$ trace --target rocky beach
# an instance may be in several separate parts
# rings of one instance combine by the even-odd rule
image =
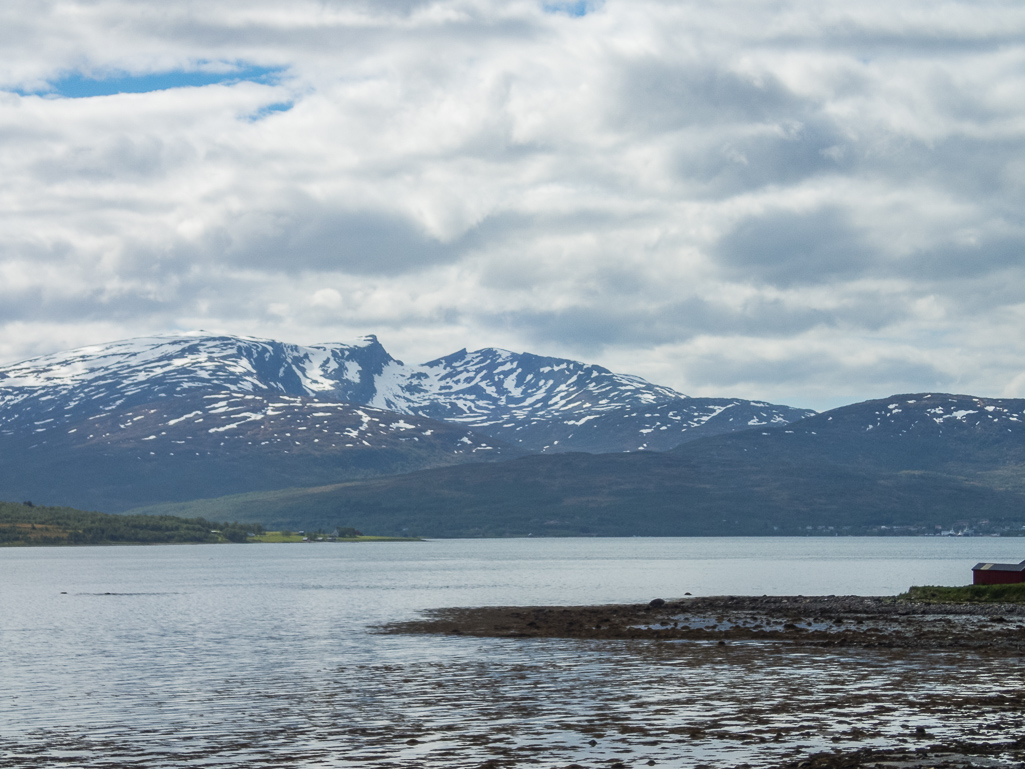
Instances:
[[[760,641],[800,645],[905,648],[965,649],[1016,652],[1025,650],[1025,604],[954,604],[901,601],[891,597],[835,596],[726,596],[722,597],[690,597],[667,601],[658,597],[646,604],[569,607],[493,607],[444,609],[426,612],[421,620],[389,625],[382,630],[389,633],[423,633],[515,638],[571,638],[599,640],[654,639],[670,641],[713,641],[720,644]]]
[[[674,764],[686,756],[692,766],[783,767],[790,769],[853,769],[857,767],[1025,767],[1025,697],[1020,663],[1025,644],[1025,606],[1018,604],[964,604],[916,602],[889,597],[836,596],[688,597],[670,600],[656,598],[647,603],[594,606],[488,607],[434,610],[413,621],[383,626],[378,632],[521,640],[525,645],[555,639],[584,641],[589,652],[604,644],[616,658],[633,657],[655,675],[669,666],[679,673],[677,692],[662,691],[659,701],[638,702],[619,717],[596,721],[593,731],[594,746],[619,741],[621,748],[589,763],[540,763],[562,769]],[[731,693],[717,691],[722,682],[705,681],[706,691],[693,691],[694,674],[707,675],[711,665],[733,678]],[[558,670],[547,683],[554,696],[579,697],[578,691],[559,694]],[[518,765],[512,755],[483,765],[494,767]],[[580,686],[575,677],[564,684]]]

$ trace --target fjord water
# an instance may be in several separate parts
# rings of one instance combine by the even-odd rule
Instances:
[[[650,644],[390,636],[370,632],[375,624],[411,618],[423,609],[479,605],[572,605],[725,594],[895,594],[914,584],[966,584],[976,561],[1024,559],[1025,540],[968,538],[756,538],[634,539],[449,540],[414,543],[42,548],[0,549],[0,766],[308,766],[476,766],[491,756],[535,755],[537,760],[586,761],[634,751],[670,766],[701,762],[726,765],[767,755],[730,740],[657,747],[657,741],[588,744],[597,718],[644,718],[641,710],[619,712],[631,698],[654,695],[645,682],[669,680],[681,662],[658,658]],[[644,719],[644,728],[666,734],[713,711],[736,719],[746,707],[736,689],[776,691],[789,676],[850,668],[840,657],[792,655],[773,678],[737,657],[732,664],[696,646],[688,658],[688,681],[701,681],[701,698],[687,699],[682,681],[662,685],[658,715]],[[877,656],[860,660],[858,675],[884,675]],[[827,738],[825,731],[806,737],[807,745]],[[984,665],[972,681],[984,686]]]

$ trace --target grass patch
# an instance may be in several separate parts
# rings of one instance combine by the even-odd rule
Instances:
[[[278,531],[267,531],[262,534],[249,538],[248,541],[252,542],[279,543],[302,542],[304,536],[297,534],[285,533]]]
[[[954,587],[930,586],[912,586],[907,592],[897,596],[897,600],[930,603],[1025,603],[1025,582],[1016,584],[992,585],[973,585]]]
[[[73,532],[69,528],[51,525],[27,523],[14,523],[0,522],[0,544],[23,545],[50,544],[66,543]]]
[[[248,541],[253,542],[279,543],[324,542],[366,542],[370,541],[383,542],[413,542],[424,541],[422,538],[414,537],[366,536],[362,535],[353,537],[328,537],[324,535],[305,535],[287,531],[267,531],[254,537],[250,537]]]

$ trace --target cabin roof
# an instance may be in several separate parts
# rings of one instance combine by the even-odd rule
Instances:
[[[1025,561],[1017,564],[995,563],[989,563],[985,562],[977,564],[972,570],[977,571],[1019,572],[1025,572]]]

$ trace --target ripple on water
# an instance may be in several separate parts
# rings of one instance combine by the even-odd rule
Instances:
[[[915,654],[870,650],[836,652],[757,645],[720,647],[700,644],[483,639],[433,639],[444,651],[437,660],[421,656],[425,646],[414,643],[418,658],[313,670],[303,675],[239,674],[200,670],[189,687],[141,693],[121,690],[109,693],[96,709],[75,712],[90,723],[75,727],[57,710],[38,716],[34,729],[0,738],[7,766],[245,767],[310,766],[440,767],[475,766],[491,758],[519,765],[651,760],[668,767],[768,765],[818,750],[914,743],[920,725],[932,741],[986,733],[997,718],[1003,735],[1025,727],[1024,715],[995,694],[995,687],[1022,686],[1022,673],[1009,670],[1006,658],[941,653]],[[134,713],[132,724],[118,723],[117,711]]]
[[[667,767],[766,765],[817,750],[919,742],[918,725],[935,741],[976,732],[979,739],[998,741],[1023,728],[1021,700],[1001,695],[1025,689],[1020,661],[967,653],[910,653],[853,647],[834,651],[767,644],[616,642],[380,636],[366,633],[367,626],[411,618],[421,610],[442,606],[630,602],[718,590],[796,593],[830,584],[867,594],[903,589],[912,582],[942,584],[983,558],[1011,559],[1014,543],[985,543],[985,553],[969,542],[752,541],[744,540],[499,541],[437,542],[362,548],[275,547],[47,548],[2,552],[0,581],[0,768],[140,769],[314,767],[478,767],[489,759],[519,766],[608,766],[614,760]]]

